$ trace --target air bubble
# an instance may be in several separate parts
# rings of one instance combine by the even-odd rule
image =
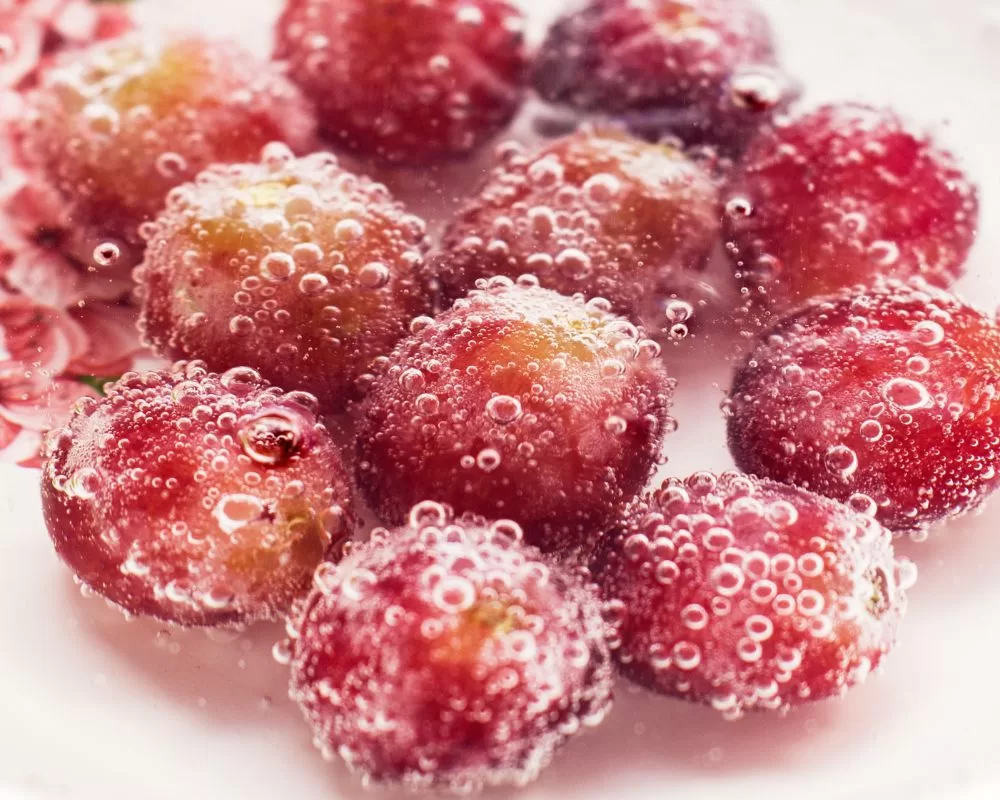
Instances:
[[[251,317],[244,315],[238,315],[231,318],[229,322],[229,329],[232,334],[239,336],[248,336],[254,332],[256,325]]]
[[[100,489],[101,481],[100,475],[95,468],[85,467],[77,470],[73,473],[65,486],[65,493],[80,500],[89,500],[94,498]]]
[[[261,520],[264,513],[264,506],[261,500],[253,495],[236,493],[224,495],[216,505],[213,511],[213,516],[222,531],[228,535],[232,534],[251,523]]]
[[[262,276],[267,280],[273,282],[281,282],[287,280],[293,275],[296,270],[296,264],[294,259],[289,255],[285,253],[271,253],[263,258],[260,265],[260,271]]]
[[[881,423],[876,420],[867,420],[861,423],[859,430],[861,435],[864,440],[870,443],[874,443],[880,440],[883,435],[883,427]]]
[[[517,420],[522,414],[522,407],[520,402],[517,398],[505,395],[496,395],[489,400],[486,405],[486,410],[489,417],[496,422],[502,424],[508,424]]]
[[[696,669],[701,662],[701,651],[699,647],[692,643],[684,641],[679,641],[673,646],[672,653],[674,663],[680,670],[689,671]]]
[[[302,293],[306,295],[312,296],[320,294],[328,289],[329,285],[329,279],[323,274],[313,272],[303,275],[299,282],[299,288]]]
[[[664,314],[667,321],[674,324],[686,323],[694,316],[694,310],[691,304],[686,301],[677,299],[671,299],[666,302],[664,306]]]
[[[936,322],[929,320],[918,322],[914,327],[913,332],[914,336],[919,343],[926,346],[932,346],[941,343],[945,337],[945,332],[942,326]]]
[[[390,270],[385,264],[378,262],[371,262],[362,267],[359,273],[358,278],[360,283],[364,288],[371,289],[376,289],[381,288],[387,285],[391,276]]]
[[[302,441],[303,433],[299,424],[291,415],[278,411],[272,411],[255,416],[241,426],[238,435],[243,451],[256,463],[270,466],[285,462],[297,451]]]
[[[405,369],[400,375],[399,380],[399,385],[405,390],[409,392],[416,392],[421,390],[425,384],[425,379],[421,370],[414,368]]]
[[[684,626],[690,630],[695,631],[702,630],[708,625],[709,619],[709,615],[705,608],[697,604],[690,604],[681,611],[681,620]]]
[[[354,219],[344,219],[337,222],[334,228],[334,235],[341,243],[348,243],[356,241],[360,239],[364,236],[365,230],[361,222]]]
[[[826,468],[832,473],[844,479],[850,478],[856,471],[859,464],[857,455],[853,449],[844,445],[836,445],[827,450],[824,461]]]
[[[485,448],[479,452],[476,458],[476,463],[479,469],[487,473],[492,472],[498,468],[501,464],[502,458],[500,453],[495,448]]]
[[[909,379],[897,378],[888,382],[883,388],[885,398],[899,408],[905,410],[912,410],[930,407],[934,404],[929,392],[923,384]]]
[[[848,503],[854,510],[863,515],[874,518],[878,510],[878,506],[875,500],[869,496],[863,493],[855,493],[849,498]]]
[[[745,579],[744,574],[740,568],[731,564],[722,564],[712,570],[711,579],[712,586],[721,594],[727,596],[735,595],[742,588]]]
[[[476,590],[472,583],[464,577],[453,575],[443,578],[436,583],[432,590],[431,596],[434,603],[440,610],[446,613],[458,613],[469,609],[476,600]]]
[[[605,420],[604,428],[613,435],[619,436],[625,433],[628,428],[628,422],[620,416],[612,415]]]
[[[727,215],[734,219],[739,219],[749,217],[753,212],[753,206],[752,202],[749,198],[742,196],[737,196],[730,199],[726,202],[725,209]]]
[[[93,262],[100,267],[111,267],[118,263],[122,254],[121,249],[116,243],[110,242],[103,242],[95,247],[92,256]]]

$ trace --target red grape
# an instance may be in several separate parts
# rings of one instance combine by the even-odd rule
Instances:
[[[431,310],[431,290],[423,268],[425,225],[394,201],[385,187],[340,168],[333,157],[322,153],[296,160],[285,146],[271,145],[265,151],[262,163],[214,167],[172,193],[167,208],[152,229],[145,262],[137,272],[143,298],[142,326],[147,340],[160,354],[175,358],[201,358],[215,371],[248,364],[276,385],[316,393],[326,411],[340,411],[354,394],[356,379],[367,370],[372,359],[387,352],[406,333],[411,318]]]
[[[749,0],[592,0],[582,8],[568,13],[554,23],[536,59],[534,84],[544,99],[586,112],[602,112],[625,122],[637,133],[657,138],[670,133],[689,143],[706,142],[737,148],[793,94],[790,82],[776,69],[774,48],[768,22]]]
[[[730,450],[741,469],[846,501],[877,515],[882,523],[893,530],[917,530],[977,508],[998,484],[1000,409],[997,382],[1000,371],[1000,331],[992,319],[955,297],[930,287],[890,281],[876,289],[847,292],[804,306],[763,335],[735,377],[728,405]]]
[[[730,251],[741,283],[755,305],[779,311],[821,294],[875,281],[878,277],[921,277],[946,289],[960,274],[976,233],[978,210],[977,191],[952,158],[928,136],[908,126],[892,111],[853,104],[827,106],[781,123],[761,135],[748,150],[732,186],[728,206]]]
[[[337,449],[316,416],[315,399],[301,392],[287,394],[262,382],[256,372],[240,367],[221,375],[209,374],[201,362],[178,363],[171,371],[127,374],[101,400],[82,400],[67,426],[51,434],[41,488],[46,522],[57,552],[83,583],[129,613],[147,615],[182,625],[207,626],[248,622],[281,614],[307,588],[316,565],[350,535],[352,520],[348,483]]]
[[[447,298],[461,298],[481,278],[499,274],[515,278],[527,272],[536,275],[544,286],[569,295],[579,292],[608,299],[616,311],[644,324],[653,333],[670,324],[663,310],[673,294],[686,294],[686,279],[699,273],[718,239],[719,223],[717,186],[708,171],[674,147],[649,144],[612,129],[572,134],[531,155],[518,148],[506,147],[503,160],[478,195],[448,228],[436,269]]]
[[[894,561],[890,534],[872,519],[836,502],[796,488],[732,473],[720,477],[701,472],[684,481],[671,479],[629,508],[620,530],[601,540],[592,567],[608,606],[609,616],[619,624],[615,653],[626,676],[660,693],[710,704],[732,719],[751,709],[786,710],[792,706],[841,694],[867,677],[894,644],[896,628],[906,608],[905,590],[916,577],[912,563]]]
[[[529,542],[547,551],[569,553],[587,544],[646,481],[657,460],[661,441],[673,422],[667,415],[673,386],[657,356],[659,348],[625,320],[608,314],[605,303],[585,303],[532,286],[513,286],[509,279],[497,278],[486,291],[476,291],[434,320],[423,319],[385,362],[359,411],[357,438],[357,482],[379,517],[397,525],[414,503],[429,498],[493,518],[508,516],[523,526]]]
[[[87,260],[104,267],[100,255],[90,256],[97,244],[110,243],[122,251],[116,257],[133,264],[141,257],[140,225],[160,212],[167,192],[214,163],[243,161],[256,156],[264,145],[275,140],[286,141],[295,151],[312,149],[315,123],[311,109],[298,91],[270,65],[260,62],[233,43],[208,39],[198,35],[183,35],[157,43],[134,37],[120,38],[73,54],[43,76],[39,88],[30,95],[22,132],[22,151],[40,180],[52,185],[69,205],[60,224],[67,226],[75,241],[74,252],[89,242]]]
[[[296,625],[292,649],[292,697],[299,702],[324,753],[337,753],[368,782],[404,784],[408,789],[444,789],[465,793],[487,786],[524,785],[548,764],[558,747],[583,727],[596,725],[607,713],[611,700],[611,667],[597,600],[572,574],[519,543],[519,526],[509,521],[489,523],[471,516],[452,520],[438,503],[426,502],[412,509],[409,525],[396,531],[376,530],[371,543],[356,550],[338,566],[324,565],[316,572],[315,587]]]
[[[467,154],[505,127],[521,105],[527,63],[522,33],[523,15],[507,0],[289,0],[278,25],[276,57],[287,62],[290,75],[317,105],[321,129],[331,142],[359,154],[391,162],[418,165]]]

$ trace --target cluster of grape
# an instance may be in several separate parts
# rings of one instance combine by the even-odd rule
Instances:
[[[322,747],[370,780],[461,791],[532,780],[562,743],[609,711],[613,668],[654,691],[709,704],[731,718],[839,695],[868,675],[892,647],[916,568],[893,553],[892,533],[912,532],[977,508],[1000,482],[1000,333],[994,320],[950,293],[976,236],[978,195],[951,155],[891,111],[848,103],[798,111],[795,84],[779,68],[767,20],[745,0],[596,0],[556,21],[538,52],[528,53],[522,15],[505,0],[288,0],[278,25],[275,62],[258,62],[235,45],[201,36],[116,38],[58,60],[27,93],[16,142],[27,169],[64,205],[54,246],[100,241],[92,256],[133,271],[143,341],[173,367],[126,374],[100,397],[86,397],[49,437],[41,487],[47,524],[59,553],[81,581],[122,609],[182,625],[215,626],[287,618],[291,688]],[[713,251],[724,249],[732,264],[734,307],[752,344],[724,406],[737,473],[699,473],[646,490],[669,432],[674,388],[660,346],[686,336]],[[348,168],[340,158],[424,168],[474,151],[512,121],[530,85],[574,129],[535,151],[503,144],[496,167],[438,240],[383,185]],[[361,531],[362,501],[384,527]]]

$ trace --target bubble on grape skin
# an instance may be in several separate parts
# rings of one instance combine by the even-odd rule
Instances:
[[[684,641],[680,641],[675,644],[672,651],[673,662],[680,670],[689,671],[696,669],[701,662],[701,650],[695,645]]]
[[[260,499],[253,495],[241,494],[229,494],[223,496],[216,505],[213,514],[221,530],[227,534],[231,534],[251,523],[258,521],[262,518],[264,511],[264,505]]]
[[[182,179],[189,168],[188,162],[183,155],[173,152],[167,152],[159,155],[155,161],[155,166],[160,175],[170,180],[175,180]]]
[[[249,336],[254,332],[256,325],[251,317],[244,315],[236,315],[230,319],[229,326],[230,332],[235,335],[245,337]]]
[[[357,220],[353,219],[344,219],[337,222],[334,229],[334,235],[340,242],[347,243],[353,242],[362,238],[366,232],[363,224]]]
[[[508,424],[518,419],[523,413],[520,401],[517,398],[505,395],[496,395],[489,400],[486,408],[487,412],[491,419],[501,424]]]
[[[258,388],[263,384],[263,380],[259,372],[249,367],[237,367],[223,373],[220,377],[220,382],[225,389],[238,395],[244,395]],[[193,392],[197,394],[197,387],[193,385]]]
[[[377,289],[383,287],[389,282],[391,275],[390,269],[385,264],[374,262],[362,267],[359,273],[359,281],[364,288],[371,289]]]
[[[416,335],[433,323],[433,318],[428,316],[420,315],[411,320],[409,328],[411,334]]]
[[[273,410],[253,417],[239,429],[239,439],[244,452],[257,464],[274,465],[286,462],[299,447],[304,434],[298,421],[289,413]]]
[[[440,400],[436,395],[428,393],[423,393],[416,398],[415,402],[415,406],[418,412],[423,415],[430,416],[436,415],[440,408]]]
[[[759,113],[773,109],[780,103],[785,94],[785,86],[774,71],[760,68],[743,68],[733,76],[730,86],[733,99],[737,106]]]
[[[851,448],[845,445],[837,445],[830,448],[825,455],[825,465],[829,471],[843,479],[849,479],[857,470],[859,463],[857,453]]]
[[[887,383],[883,390],[885,398],[899,408],[905,410],[912,410],[929,407],[934,404],[928,389],[921,383],[907,378],[895,378]]]
[[[933,346],[941,343],[945,337],[945,332],[942,326],[938,323],[932,320],[925,320],[916,324],[913,329],[915,339],[921,344],[927,346]]]
[[[605,420],[605,430],[614,435],[619,436],[624,434],[628,428],[628,421],[618,415],[612,415]]]
[[[435,605],[441,610],[447,613],[458,613],[469,609],[476,600],[476,590],[471,582],[460,576],[447,576],[437,581],[432,591],[432,598]]]
[[[877,264],[882,267],[888,267],[898,262],[900,255],[899,247],[893,242],[885,241],[876,241],[871,244],[869,251]]]
[[[292,277],[296,270],[296,263],[293,257],[285,253],[271,253],[263,258],[261,262],[260,269],[262,275],[266,280],[274,282],[281,282],[287,280]]]
[[[496,449],[490,448],[485,448],[479,452],[476,458],[476,464],[483,472],[492,472],[498,468],[502,462],[502,456]]]
[[[742,587],[744,583],[744,576],[742,571],[734,565],[724,564],[714,568],[711,577],[711,582],[719,593],[728,596],[735,595]]]
[[[608,208],[617,198],[622,189],[621,181],[613,175],[606,173],[601,173],[589,177],[583,185],[583,195],[588,204],[597,211],[602,211]]]
[[[861,436],[868,442],[873,443],[879,441],[882,437],[884,432],[882,424],[878,421],[873,419],[867,420],[861,424],[860,429]]]
[[[65,493],[82,500],[92,500],[97,494],[101,485],[101,478],[97,470],[91,467],[84,467],[75,471],[65,485]]]

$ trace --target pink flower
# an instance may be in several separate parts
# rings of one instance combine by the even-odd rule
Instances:
[[[86,356],[89,342],[82,327],[65,312],[38,304],[25,297],[0,295],[0,462],[36,466],[43,437],[50,430],[63,424],[69,417],[73,405],[80,397],[95,396],[96,392],[84,383],[67,378],[64,373],[75,360]]]
[[[120,36],[134,26],[125,6],[93,3],[88,0],[0,0],[0,461],[36,466],[45,432],[64,423],[78,399],[98,395],[84,377],[112,378],[132,368],[141,350],[136,323],[136,311],[121,302],[133,289],[126,258],[105,268],[93,267],[93,249],[103,242],[82,239],[66,216],[66,204],[54,189],[33,178],[20,159],[14,124],[23,114],[23,93],[35,85],[40,71],[65,50]]]

